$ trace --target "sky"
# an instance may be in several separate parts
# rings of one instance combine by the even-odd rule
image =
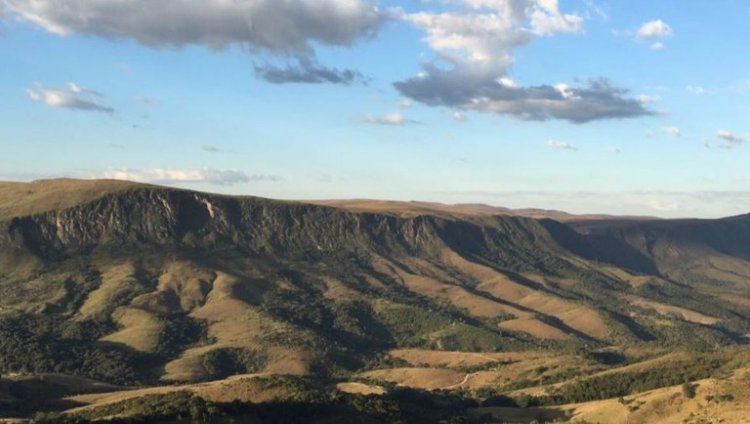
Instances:
[[[126,179],[207,191],[288,199],[366,198],[488,204],[516,208],[534,207],[572,212],[673,217],[720,217],[750,212],[750,0],[717,0],[211,0],[0,0],[0,179],[18,181],[61,177]]]

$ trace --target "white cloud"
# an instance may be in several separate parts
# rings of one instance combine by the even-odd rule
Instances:
[[[268,73],[278,81],[294,78],[294,82],[328,82],[331,78],[337,81],[351,79],[349,72],[314,65],[314,45],[348,46],[360,39],[375,35],[386,16],[376,7],[364,0],[87,0],[0,0],[0,4],[5,5],[12,16],[38,26],[51,33],[63,36],[75,34],[91,35],[108,39],[132,39],[151,48],[180,48],[190,45],[202,45],[218,51],[236,43],[252,51],[260,51],[300,59],[299,66],[286,68],[260,68],[262,78]]]
[[[661,19],[657,19],[643,24],[635,31],[634,37],[638,40],[649,42],[649,48],[653,50],[663,50],[665,47],[663,40],[673,35],[673,31],[671,27]]]
[[[721,129],[717,131],[716,136],[723,143],[719,146],[726,149],[731,149],[736,147],[745,142],[747,140],[743,137],[735,134],[729,131]]]
[[[661,19],[656,20],[644,23],[636,32],[637,37],[644,40],[659,40],[673,35],[673,31],[671,27]]]
[[[556,0],[454,0],[453,3],[463,6],[460,10],[455,10],[439,13],[423,12],[410,14],[401,12],[399,18],[422,29],[427,33],[425,41],[444,59],[455,65],[464,64],[471,64],[504,71],[512,64],[510,50],[527,44],[536,37],[568,32],[578,32],[582,30],[583,19],[579,16],[561,13]]]
[[[596,17],[603,22],[606,22],[610,20],[610,15],[607,9],[593,0],[584,0],[587,7],[586,14],[585,16],[587,20],[591,19],[595,16]]]
[[[581,31],[583,27],[583,17],[572,14],[565,14],[560,12],[557,0],[537,0],[535,6],[533,6],[530,15],[531,26],[534,32],[539,35],[550,35],[567,32],[572,33]]]
[[[681,137],[682,133],[680,128],[675,126],[668,126],[661,129],[664,133],[676,138],[677,138]]]
[[[215,185],[233,185],[242,183],[266,181],[271,183],[283,180],[278,176],[257,174],[255,175],[249,175],[242,171],[235,170],[203,169],[161,169],[160,168],[143,170],[135,169],[118,169],[104,172],[96,177],[103,178],[141,182],[167,184],[192,183],[203,183]]]
[[[519,87],[517,83],[511,79],[507,77],[503,77],[498,79],[499,84],[504,87],[509,88],[517,88]]]
[[[410,99],[403,99],[399,102],[398,107],[400,109],[408,109],[412,107],[413,105],[413,101]]]
[[[708,92],[704,87],[700,86],[687,85],[686,89],[687,91],[693,94],[699,95],[703,95],[708,94]]]
[[[51,107],[87,111],[92,111],[112,114],[114,109],[102,103],[103,95],[99,92],[81,87],[74,83],[68,83],[66,87],[62,88],[55,88],[47,87],[37,83],[35,87],[27,90],[27,94],[31,100],[44,104]]]
[[[458,110],[454,110],[451,114],[452,119],[456,121],[463,122],[467,120],[467,119],[466,115],[462,112]]]
[[[132,38],[145,45],[155,47],[181,47],[192,44],[205,45],[218,50],[236,42],[252,48],[285,53],[307,54],[312,51],[311,42],[333,45],[349,45],[357,39],[373,33],[384,19],[377,8],[361,0],[266,0],[244,1],[209,0],[122,0],[112,1],[90,0],[2,0],[9,10],[25,21],[33,23],[52,33],[62,35],[85,34],[111,38]]]
[[[643,104],[650,104],[655,103],[661,101],[661,97],[656,95],[647,95],[643,94],[638,96],[638,100]]]
[[[680,205],[678,202],[671,200],[653,200],[648,203],[649,207],[654,210],[660,212],[671,212],[676,211],[680,209]]]
[[[402,113],[398,112],[393,112],[382,117],[374,116],[373,114],[367,113],[363,114],[362,119],[361,117],[362,122],[370,124],[392,126],[400,126],[408,124],[414,124],[418,121],[411,120],[404,117]]]
[[[553,139],[551,139],[546,142],[547,147],[554,150],[569,150],[573,151],[578,149],[573,145],[567,142],[557,140]]]
[[[593,80],[574,87],[563,84],[522,87],[507,75],[513,63],[513,52],[540,37],[579,32],[584,28],[582,16],[560,12],[557,0],[447,0],[447,7],[438,12],[398,13],[400,19],[425,31],[424,41],[437,53],[437,60],[449,66],[440,66],[434,63],[423,63],[423,70],[414,77],[394,84],[402,95],[427,105],[447,107],[454,110],[472,110],[509,116],[523,120],[538,120],[561,119],[576,123],[582,123],[600,119],[632,117],[651,114],[640,101],[626,97],[626,91],[614,87],[603,79]]]

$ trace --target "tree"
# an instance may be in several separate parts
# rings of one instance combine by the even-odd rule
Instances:
[[[685,382],[682,386],[682,393],[684,397],[688,399],[692,399],[695,398],[697,385],[687,382]]]

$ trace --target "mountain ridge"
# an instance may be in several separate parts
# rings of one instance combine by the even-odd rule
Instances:
[[[222,195],[122,182],[61,180],[0,185],[0,372],[66,373],[118,384],[150,385],[199,382],[242,374],[293,375],[330,381],[388,381],[425,388],[446,387],[452,390],[509,390],[519,385],[497,385],[504,371],[478,364],[445,371],[438,360],[458,352],[476,358],[513,357],[526,379],[531,367],[539,367],[540,382],[563,381],[573,369],[598,370],[623,361],[636,361],[652,350],[707,350],[746,345],[750,327],[750,263],[747,259],[750,215],[715,220],[587,219],[562,222],[552,219],[439,210],[427,213],[382,213],[300,202]]]

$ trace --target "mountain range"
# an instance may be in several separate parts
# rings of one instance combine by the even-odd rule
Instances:
[[[578,215],[535,209],[514,210],[489,206],[360,200],[338,201],[286,201],[214,194],[120,181],[47,180],[28,183],[0,183],[0,372],[0,401],[6,416],[26,416],[39,411],[69,411],[61,417],[101,410],[143,395],[144,388],[180,387],[200,399],[218,403],[241,400],[255,403],[277,398],[268,393],[305,383],[318,390],[379,397],[406,387],[425,396],[460,394],[464,406],[450,412],[478,420],[574,419],[603,413],[598,409],[567,406],[590,400],[626,411],[624,418],[633,419],[655,408],[633,407],[636,394],[657,389],[680,395],[679,384],[719,377],[701,387],[718,387],[736,380],[750,362],[746,349],[750,324],[750,215],[708,220]],[[55,388],[37,403],[27,403],[33,385]],[[696,411],[697,405],[674,412],[675,423]],[[244,384],[239,376],[277,380]],[[111,411],[87,418],[122,416]]]

